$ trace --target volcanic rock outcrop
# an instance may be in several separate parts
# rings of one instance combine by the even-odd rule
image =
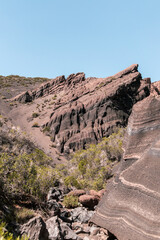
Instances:
[[[124,156],[118,173],[107,188],[107,192],[100,203],[92,220],[95,224],[102,226],[107,229],[112,233],[120,240],[133,240],[137,239],[142,240],[156,240],[160,239],[160,187],[159,183],[160,169],[160,96],[151,96],[134,105],[132,113],[129,119],[126,136],[124,144],[125,151],[124,152]]]
[[[138,64],[133,64],[128,68],[111,77],[103,78],[87,78],[86,80],[84,73],[71,74],[66,80],[64,76],[58,77],[42,85],[41,87],[34,91],[26,92],[16,97],[15,99],[21,102],[29,102],[40,97],[53,94],[54,103],[52,107],[52,112],[50,115],[50,120],[44,123],[44,127],[46,126],[49,130],[52,140],[60,152],[69,153],[79,148],[84,148],[87,143],[97,143],[99,139],[112,133],[115,126],[126,126],[133,106],[137,102],[148,96],[150,93],[150,79],[142,79],[141,75],[138,71]]]
[[[160,95],[160,81],[158,81],[153,83],[152,82],[151,87],[150,94],[155,96]]]

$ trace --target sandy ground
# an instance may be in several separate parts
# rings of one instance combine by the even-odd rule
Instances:
[[[40,149],[44,151],[48,156],[52,157],[54,163],[61,163],[65,161],[66,161],[65,157],[61,154],[59,152],[54,146],[53,142],[51,141],[49,136],[45,135],[40,129],[40,127],[32,127],[34,123],[38,123],[38,126],[42,126],[44,124],[48,121],[49,121],[49,117],[52,112],[52,108],[46,100],[50,99],[54,96],[51,95],[49,96],[40,98],[29,104],[19,104],[11,106],[10,102],[7,102],[7,100],[0,100],[0,114],[1,114],[10,119],[13,125],[20,128],[35,145],[36,146]],[[36,118],[32,118],[32,113],[34,113],[35,112],[39,114],[40,115]]]

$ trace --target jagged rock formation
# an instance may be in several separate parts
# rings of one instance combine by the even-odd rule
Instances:
[[[57,77],[57,78],[47,82],[47,83],[42,84],[40,87],[35,90],[31,91],[27,91],[20,94],[13,99],[16,100],[17,100],[22,103],[32,102],[34,99],[47,95],[54,93],[58,93],[59,92],[63,89],[64,83],[66,83],[65,78],[64,76],[59,76],[61,77]]]
[[[120,240],[133,240],[137,239],[142,240],[156,240],[160,239],[160,187],[159,183],[160,155],[160,96],[151,96],[136,104],[133,108],[133,111],[129,119],[124,146],[125,150],[124,157],[117,175],[107,188],[107,192],[100,203],[96,213],[93,218],[92,221],[98,225],[102,226],[111,232]]]
[[[160,81],[158,81],[151,84],[151,90],[150,91],[151,95],[158,96],[156,95],[160,95]]]
[[[137,71],[138,65],[134,64],[128,68],[111,77],[105,78],[87,78],[86,80],[84,73],[71,74],[66,80],[64,75],[42,85],[41,87],[34,91],[26,92],[16,97],[15,100],[22,102],[29,102],[40,97],[50,94],[54,94],[54,103],[52,112],[50,115],[50,120],[44,123],[50,130],[50,135],[53,141],[60,152],[69,153],[79,148],[84,148],[85,145],[89,143],[97,143],[99,139],[112,133],[114,127],[119,126],[126,126],[131,111],[134,104],[146,97],[150,94],[150,79],[142,79],[141,74]]]

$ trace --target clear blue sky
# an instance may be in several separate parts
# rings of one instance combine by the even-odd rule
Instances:
[[[134,63],[138,63],[140,71],[143,77],[151,77],[152,81],[160,80],[160,0],[136,0],[132,1],[128,0],[0,0],[0,75],[6,75],[15,74],[25,76],[37,76],[53,78],[59,75],[64,75],[68,76],[69,74],[83,71],[88,76],[104,77],[112,75]]]

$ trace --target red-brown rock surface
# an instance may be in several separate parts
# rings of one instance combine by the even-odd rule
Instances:
[[[151,84],[151,90],[150,91],[151,95],[158,96],[156,95],[160,95],[160,81],[158,81]]]
[[[90,208],[88,209],[93,209],[95,205],[96,206],[97,205],[100,199],[100,197],[96,195],[90,195],[84,194],[86,195],[81,195],[79,198],[79,202],[85,207]]]
[[[68,193],[68,196],[78,196],[78,197],[82,195],[86,194],[86,191],[85,191],[81,189],[75,189],[77,190],[73,190]]]
[[[83,148],[87,143],[97,143],[99,139],[110,134],[115,126],[126,126],[130,114],[133,106],[136,102],[141,100],[150,94],[150,79],[142,79],[141,74],[137,71],[138,65],[134,64],[128,68],[111,77],[105,78],[87,78],[86,80],[84,73],[71,74],[66,80],[64,76],[58,77],[42,85],[41,87],[34,91],[24,93],[15,98],[17,100],[21,102],[29,102],[43,96],[53,95],[53,103],[49,121],[44,122],[43,125],[48,127],[53,142],[60,152],[69,153],[79,148]]]
[[[107,191],[99,205],[97,211],[92,220],[95,223],[107,229],[112,233],[120,240],[133,240],[137,239],[142,240],[156,240],[160,239],[160,184],[159,184],[160,168],[160,96],[151,96],[134,105],[132,114],[130,115],[124,146],[125,151],[123,160],[120,167],[119,172],[107,188]]]

